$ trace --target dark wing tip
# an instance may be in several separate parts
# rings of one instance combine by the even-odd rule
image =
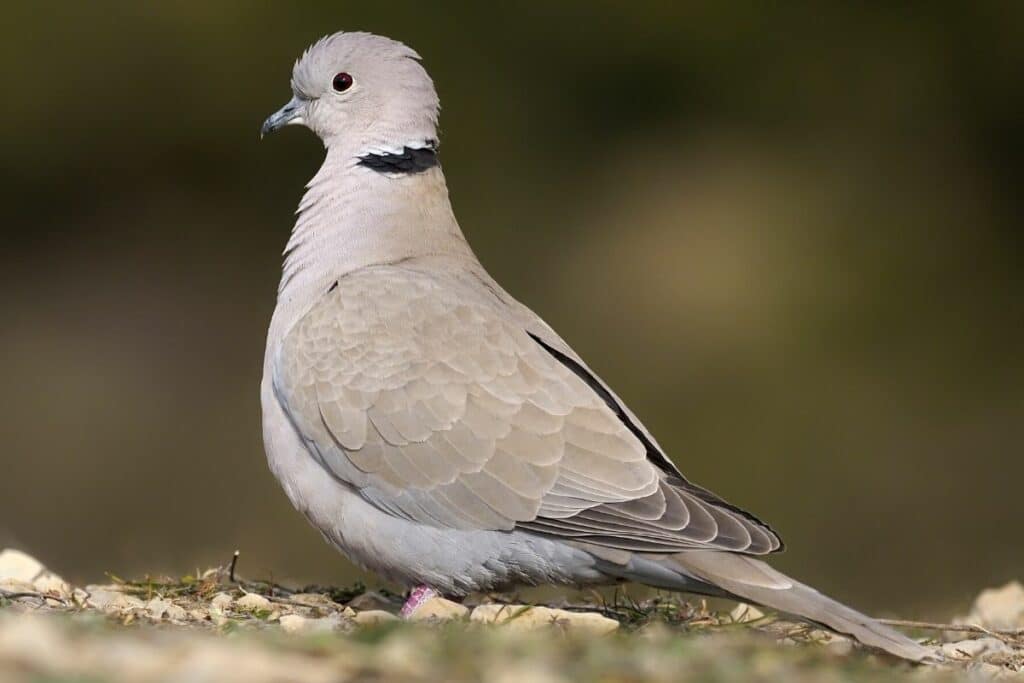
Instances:
[[[640,426],[636,424],[608,388],[592,373],[578,361],[555,348],[534,333],[528,332],[529,336],[551,356],[570,370],[596,393],[621,421],[645,446],[648,459],[667,475],[666,484],[730,517],[735,516],[751,537],[750,543],[744,548],[735,548],[735,552],[758,555],[782,552],[785,546],[779,534],[766,523],[751,513],[728,502],[712,492],[688,481]],[[679,532],[680,541],[693,545],[693,539],[686,539],[684,529]],[[717,547],[721,549],[730,549],[724,545],[724,537]],[[707,542],[709,548],[715,547],[713,538]]]

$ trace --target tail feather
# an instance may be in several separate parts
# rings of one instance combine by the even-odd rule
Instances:
[[[662,561],[681,570],[684,574],[721,589],[734,597],[774,609],[824,626],[833,631],[850,636],[864,644],[884,651],[901,658],[917,662],[938,659],[936,651],[921,645],[893,629],[826,596],[814,589],[790,578],[761,561],[748,556],[716,551],[695,551],[676,554]]]

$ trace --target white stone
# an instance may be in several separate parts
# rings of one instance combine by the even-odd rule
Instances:
[[[472,612],[470,618],[472,622],[491,624],[503,624],[516,621],[521,621],[525,631],[525,625],[535,626],[535,619],[526,619],[526,615],[531,611],[536,614],[542,609],[546,612],[548,608],[540,608],[521,605],[485,604],[476,607]]]
[[[190,613],[180,606],[172,603],[165,613],[166,617],[173,621],[183,621],[187,620]]]
[[[60,576],[48,571],[44,571],[32,584],[34,590],[40,593],[50,595],[55,595],[64,598],[70,597],[72,590],[69,584],[63,580]]]
[[[183,621],[187,619],[188,613],[181,607],[163,598],[154,598],[147,603],[145,607],[151,618],[160,620],[165,617],[172,621]]]
[[[598,636],[608,634],[617,630],[620,626],[618,621],[594,612],[573,612],[561,610],[553,610],[559,613],[556,617],[558,621],[566,623],[572,632]]]
[[[158,620],[162,619],[170,603],[162,598],[154,598],[147,603],[145,608],[151,617]]]
[[[738,603],[734,609],[730,613],[730,617],[734,623],[747,623],[759,620],[764,618],[765,614],[756,607],[745,603]]]
[[[372,610],[386,610],[390,608],[397,608],[401,606],[401,602],[396,602],[375,591],[366,591],[349,601],[347,605],[357,611]]]
[[[47,570],[44,565],[33,557],[21,551],[13,549],[6,549],[0,552],[0,586],[5,590],[13,592],[34,592],[65,599],[71,596],[71,587],[59,576]]]
[[[211,606],[220,610],[229,609],[234,602],[234,598],[230,595],[223,592],[218,592],[210,601]]]
[[[0,578],[0,589],[10,593],[24,593],[22,592],[32,593],[36,592],[33,585],[31,583],[15,579],[5,578]]]
[[[414,622],[432,620],[454,620],[465,619],[469,614],[469,609],[463,605],[440,597],[432,597],[419,604],[409,617],[409,620]]]
[[[973,605],[971,613],[966,619],[966,623],[979,623],[987,628],[1000,630],[1013,629],[1024,627],[1024,587],[1019,581],[1012,581],[1001,587],[988,589],[981,592]]]
[[[88,601],[89,593],[83,589],[79,588],[74,588],[71,597],[75,605],[79,607],[85,607]]]
[[[144,609],[145,603],[137,597],[114,591],[104,590],[96,590],[91,593],[86,602],[87,605],[104,612],[111,613],[116,613],[125,612],[134,609]]]
[[[472,622],[492,624],[504,624],[513,630],[528,631],[553,626],[561,627],[571,632],[583,633],[591,635],[603,635],[619,629],[619,622],[597,613],[589,612],[574,612],[537,606],[488,604],[479,606],[473,610],[470,618]]]
[[[279,622],[282,630],[287,633],[297,633],[308,629],[312,620],[302,616],[293,614],[281,616]]]
[[[329,616],[320,618],[309,618],[298,615],[292,614],[281,616],[279,620],[282,630],[288,633],[328,633],[342,628],[343,624],[343,618],[336,613]]]
[[[356,623],[361,626],[370,626],[400,620],[397,616],[389,612],[382,610],[374,610],[373,609],[356,612],[353,617]]]
[[[316,608],[323,610],[334,610],[341,607],[324,594],[314,593],[298,593],[288,597],[290,603],[296,604],[307,607]]]
[[[234,602],[234,606],[240,610],[253,612],[270,609],[272,604],[266,597],[253,593],[248,593]]]
[[[991,637],[970,639],[957,642],[947,643],[942,646],[942,653],[946,656],[955,659],[975,658],[983,654],[1012,652],[1009,646],[1001,640]]]
[[[37,560],[31,556],[21,551],[13,549],[5,549],[0,552],[0,580],[9,579],[31,584],[45,571],[45,567]]]

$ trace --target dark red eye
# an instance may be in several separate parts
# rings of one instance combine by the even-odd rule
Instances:
[[[348,89],[353,83],[353,79],[348,73],[340,72],[334,76],[332,84],[335,91],[342,92]]]

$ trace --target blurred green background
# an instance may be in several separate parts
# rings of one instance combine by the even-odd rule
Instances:
[[[160,571],[179,573],[225,561],[238,546],[245,574],[294,581],[345,582],[357,575],[290,506],[267,469],[262,449],[258,387],[266,326],[273,307],[281,255],[303,187],[323,157],[319,142],[305,130],[291,129],[259,143],[258,124],[288,99],[290,65],[309,42],[336,29],[369,30],[404,40],[421,52],[442,97],[442,160],[462,227],[493,275],[558,329],[644,420],[684,473],[775,525],[790,546],[776,565],[869,610],[932,617],[963,606],[981,587],[1024,575],[1024,361],[1024,2],[820,4],[585,1],[545,3],[6,2],[1,50],[0,169],[5,228],[0,256],[0,401],[0,545],[17,544],[76,581]]]

